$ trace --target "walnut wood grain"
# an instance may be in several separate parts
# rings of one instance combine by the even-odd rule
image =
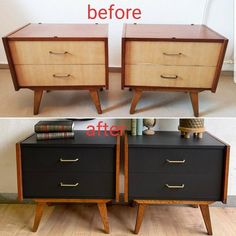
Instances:
[[[104,232],[108,234],[109,234],[110,230],[109,227],[109,223],[107,213],[107,208],[105,203],[99,203],[97,204],[99,209],[100,214],[104,227]]]
[[[197,117],[199,117],[199,103],[198,92],[190,92],[190,96],[194,112],[194,116]]]
[[[200,207],[201,212],[205,223],[205,225],[207,229],[208,235],[213,235],[212,229],[210,216],[209,207],[208,205],[199,205]]]
[[[37,231],[42,217],[43,213],[44,206],[47,204],[41,202],[36,204],[35,218],[33,227],[32,231],[35,232]]]
[[[144,213],[146,205],[144,204],[139,204],[138,206],[138,210],[137,215],[135,228],[134,233],[137,234],[139,233],[142,223],[144,215]]]
[[[135,112],[136,107],[138,103],[141,98],[142,94],[142,90],[134,89],[134,95],[131,103],[130,114],[134,114]]]
[[[23,201],[23,192],[22,175],[22,171],[21,154],[21,148],[20,143],[17,143],[16,146],[16,157],[17,173],[17,183],[18,195],[18,199],[19,201]]]
[[[35,90],[34,93],[34,115],[38,115],[39,113],[40,106],[43,94],[43,90]]]
[[[96,107],[98,114],[102,114],[102,111],[100,101],[99,94],[98,90],[90,90],[89,93],[90,91],[90,95]]]

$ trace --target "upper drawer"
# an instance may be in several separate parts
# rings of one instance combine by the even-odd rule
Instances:
[[[50,148],[42,147],[39,148],[35,147],[22,147],[22,164],[23,172],[28,171],[35,171],[33,172],[42,171],[47,171],[70,172],[74,171],[79,172],[115,172],[115,150],[112,148],[57,148]]]
[[[144,148],[129,148],[129,172],[147,172],[151,173],[152,172],[178,174],[204,174],[208,173],[217,174],[218,172],[222,172],[223,169],[224,149],[166,149]]]
[[[104,65],[16,65],[15,67],[19,85],[22,86],[105,86],[106,82],[106,70]]]
[[[148,63],[152,64],[175,65],[192,65],[213,66],[217,65],[220,54],[222,43],[203,43],[181,42],[138,42],[130,41],[126,43],[126,54],[125,56],[126,64],[135,64]]]
[[[105,43],[102,41],[61,41],[57,42],[53,41],[44,41],[40,42],[36,41],[11,41],[10,44],[11,53],[12,55],[14,64],[76,64],[105,64]]]
[[[215,75],[216,67],[188,66],[174,66],[152,65],[127,65],[125,68],[125,86],[152,86],[167,87],[190,88],[201,88],[208,89],[212,88],[213,82]]]

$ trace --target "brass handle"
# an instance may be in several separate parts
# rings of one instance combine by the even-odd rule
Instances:
[[[165,161],[171,164],[183,164],[187,161],[185,160],[178,160],[174,161],[166,159],[168,160]]]
[[[70,53],[66,51],[64,52],[57,52],[49,51],[49,54],[58,55],[65,55]]]
[[[68,78],[72,76],[70,74],[62,75],[57,74],[53,74],[53,77],[56,78]]]
[[[66,159],[60,158],[60,162],[78,162],[79,160],[79,158],[68,160],[70,159]]]
[[[178,75],[161,75],[161,78],[166,79],[178,79]]]
[[[61,182],[60,185],[62,187],[76,187],[80,184],[79,183],[71,184],[65,184]]]
[[[163,55],[168,56],[180,56],[184,54],[180,53],[165,53],[164,51]]]
[[[165,186],[170,189],[182,189],[186,186],[184,184],[180,185],[175,185],[177,186],[173,185],[166,184]]]

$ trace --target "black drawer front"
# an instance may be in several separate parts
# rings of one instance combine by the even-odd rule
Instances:
[[[196,173],[205,173],[212,172],[216,173],[222,171],[223,165],[224,149],[166,149],[144,148],[129,148],[129,172],[135,173],[146,172],[171,173],[191,174]]]
[[[34,147],[22,147],[22,165],[23,171],[59,171],[68,172],[72,171],[85,172],[115,172],[115,148],[75,148],[67,147],[69,148],[41,147],[40,148]]]
[[[155,173],[147,174],[148,173],[140,174],[129,174],[129,199],[147,199],[170,200],[203,200],[216,201],[221,200],[222,186],[222,171],[215,175],[211,175],[207,174],[203,175],[183,175],[159,174]],[[179,187],[183,187],[184,184],[184,188],[172,188],[177,186]],[[165,185],[168,184],[169,188]]]
[[[24,198],[70,198],[105,199],[115,199],[115,175],[107,173],[106,174],[98,173],[100,174],[92,173],[84,173],[80,174],[74,173],[36,173],[26,172],[28,173],[23,173],[23,194]],[[74,185],[78,184],[78,186],[61,186],[61,182],[64,185]]]

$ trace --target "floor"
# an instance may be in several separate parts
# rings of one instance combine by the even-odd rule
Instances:
[[[91,236],[104,235],[100,218],[96,205],[72,205],[62,206],[64,205],[46,207],[44,213],[38,232],[32,234],[31,227],[33,223],[34,211],[34,205],[24,204],[18,205],[13,204],[9,205],[0,205],[0,236],[13,236],[37,235],[48,236],[60,235],[67,236]],[[201,210],[190,207],[166,206],[150,206],[145,213],[143,224],[140,231],[140,236],[190,236],[188,235],[197,236],[206,235],[206,231],[200,211]],[[132,207],[113,205],[115,206],[108,206],[108,213],[110,222],[111,236],[124,236],[133,235],[132,231],[135,225],[136,207]],[[236,208],[223,208],[211,207],[211,214],[214,236],[236,236]]]
[[[48,117],[99,117],[87,91],[53,91],[44,95],[42,102],[39,116]],[[188,94],[184,93],[149,92],[145,92],[142,97],[137,107],[137,113],[132,117],[192,117],[193,113],[191,103]],[[233,81],[233,76],[221,76],[218,88],[216,95],[208,91],[200,93],[200,115],[206,117],[236,117],[236,85]],[[33,92],[29,90],[25,89],[15,92],[12,82],[9,70],[0,70],[0,98],[1,102],[0,111],[0,117],[29,117],[33,116]],[[101,92],[100,94],[102,107],[104,112],[100,117],[129,117],[129,110],[132,97],[132,93],[128,89],[121,91],[121,75],[118,73],[110,73],[110,90]]]

